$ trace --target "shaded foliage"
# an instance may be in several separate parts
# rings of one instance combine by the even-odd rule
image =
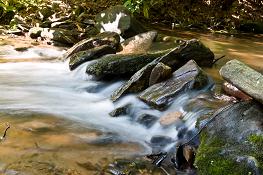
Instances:
[[[172,23],[183,26],[191,25],[198,28],[205,28],[210,27],[213,29],[218,30],[227,28],[228,30],[237,29],[244,23],[258,22],[263,23],[263,0],[139,0],[141,1],[133,0],[125,0],[124,5],[126,5],[132,12],[143,15],[150,20],[154,22],[162,22],[170,25]]]

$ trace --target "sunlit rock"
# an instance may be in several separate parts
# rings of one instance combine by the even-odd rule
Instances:
[[[255,99],[262,103],[263,103],[263,75],[241,62],[237,60],[232,60],[228,62],[220,69],[220,74],[224,79],[232,84],[236,87]]]
[[[41,36],[41,32],[43,31],[43,28],[39,27],[34,27],[30,29],[29,32],[29,36],[33,39],[35,39]]]
[[[143,53],[147,52],[150,48],[153,42],[157,36],[157,32],[155,31],[151,31],[144,33],[136,35],[136,36],[129,38],[123,42],[121,44],[122,50],[120,53],[124,54],[133,53]]]
[[[181,112],[177,111],[176,112],[172,112],[165,115],[160,118],[159,123],[163,126],[168,126],[173,124],[178,121],[182,119],[182,115],[183,115]]]
[[[101,32],[109,31],[118,33],[119,34],[124,38],[128,38],[136,35],[137,34],[142,33],[146,31],[142,25],[135,19],[132,17],[130,11],[126,8],[124,6],[118,5],[119,6],[114,6],[107,9],[103,11],[96,15],[95,20],[96,22],[96,26],[99,30]]]

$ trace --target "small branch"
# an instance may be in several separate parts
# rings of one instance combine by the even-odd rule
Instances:
[[[0,137],[0,141],[4,140],[6,137],[8,129],[10,129],[10,124],[7,123],[6,126],[7,124],[7,128],[6,128],[2,137]]]
[[[220,57],[215,59],[213,62],[214,65],[217,61],[218,61],[226,56],[227,55],[224,55]]]

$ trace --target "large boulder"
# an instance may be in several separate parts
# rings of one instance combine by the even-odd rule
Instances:
[[[224,79],[232,84],[239,89],[255,99],[262,103],[263,103],[263,75],[241,62],[237,60],[232,60],[228,62],[219,70],[221,75]]]
[[[200,89],[207,85],[208,83],[208,77],[196,63],[192,60],[190,60],[190,61],[173,73],[173,77],[164,82],[159,83],[152,86],[143,91],[138,97],[143,101],[152,106],[158,109],[163,109],[169,106],[180,92],[185,91],[192,89]]]
[[[71,55],[72,56],[78,52],[83,51],[84,51],[95,48],[95,47],[99,47],[103,45],[107,45],[111,47],[116,50],[117,50],[118,46],[119,46],[120,38],[118,34],[114,32],[106,32],[96,35],[96,36],[85,39],[77,43],[67,51],[64,55],[64,59],[71,59]]]
[[[184,64],[188,61],[192,59],[194,59],[199,65],[204,66],[211,66],[213,62],[214,58],[214,54],[213,53],[210,49],[206,47],[199,41],[195,39],[191,39],[193,40],[186,41],[181,44],[177,47],[171,50],[166,54],[156,59],[142,68],[142,69],[137,72],[131,77],[129,81],[126,82],[112,94],[112,100],[114,101],[121,97],[123,95],[130,92],[139,92],[149,87],[149,79],[153,69],[158,63],[162,63],[172,68],[173,68],[173,70]]]
[[[161,51],[159,52],[150,52],[142,54],[117,54],[111,55],[113,54],[106,55],[90,64],[87,66],[86,73],[93,75],[97,77],[101,77],[122,76],[131,75],[133,74],[139,70],[144,66],[155,59],[166,53],[168,51]]]
[[[262,104],[251,102],[240,102],[220,109],[212,116],[214,118],[205,128],[201,119],[198,123],[198,127],[203,129],[200,136],[200,143],[197,153],[195,163],[199,175],[211,175],[234,174],[238,175],[245,174],[250,174],[259,175],[263,173],[263,124],[263,109]]]
[[[148,31],[150,32],[146,32],[127,39],[123,42],[121,44],[122,49],[121,53],[127,54],[130,53],[144,53],[148,51],[152,45],[153,41],[155,40],[157,36],[157,32],[155,31]]]
[[[113,6],[101,12],[95,16],[96,26],[100,32],[111,31],[111,32],[115,32],[119,34],[124,38],[129,38],[138,34],[146,31],[144,27],[135,19],[132,16],[129,10],[123,6],[121,5],[116,5],[118,6]]]

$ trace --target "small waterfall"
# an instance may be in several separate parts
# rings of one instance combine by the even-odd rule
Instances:
[[[187,111],[183,108],[188,104],[189,100],[206,91],[206,89],[189,93],[183,92],[166,111],[162,112],[151,108],[141,101],[136,98],[136,95],[127,95],[114,104],[109,98],[112,92],[120,86],[123,82],[119,81],[111,82],[105,82],[97,81],[85,73],[87,62],[72,72],[69,71],[67,62],[21,62],[19,63],[6,63],[0,64],[0,110],[12,111],[23,110],[35,112],[48,113],[64,117],[77,122],[85,126],[101,130],[105,132],[109,132],[114,133],[119,140],[137,142],[149,148],[150,139],[154,136],[162,136],[171,138],[175,143],[178,139],[179,128],[185,127],[187,131],[195,131],[195,122],[198,117],[208,112],[208,109],[198,108],[193,111]],[[176,127],[174,126],[162,127],[158,121],[149,128],[146,127],[136,122],[136,118],[142,114],[150,114],[159,118],[165,114],[174,111],[179,111],[183,113],[185,122]],[[123,116],[116,118],[110,117],[109,113],[117,107],[130,103],[133,107],[129,115]],[[171,144],[162,149],[170,149]]]

